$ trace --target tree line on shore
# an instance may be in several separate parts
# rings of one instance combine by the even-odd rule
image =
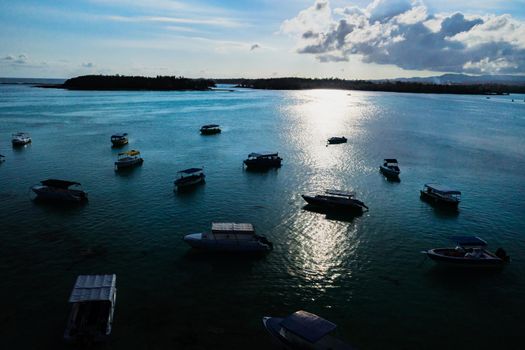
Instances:
[[[207,90],[215,86],[214,81],[210,79],[194,79],[172,76],[159,76],[155,77],[133,76],[111,75],[88,75],[67,79],[61,87],[72,90]]]

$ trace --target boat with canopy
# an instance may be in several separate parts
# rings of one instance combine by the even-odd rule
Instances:
[[[65,202],[83,202],[88,200],[87,193],[81,187],[80,183],[71,181],[54,179],[48,179],[42,181],[38,184],[31,187],[31,190],[37,195],[36,199],[43,200]]]
[[[130,150],[132,151],[123,152],[118,154],[118,159],[115,163],[115,170],[119,170],[123,169],[130,168],[137,166],[142,165],[144,159],[140,157],[140,151],[136,150]]]
[[[20,132],[12,134],[12,145],[15,146],[21,146],[26,145],[32,142],[32,140],[29,134],[24,132]]]
[[[352,192],[334,189],[327,189],[323,194],[307,195],[301,195],[304,200],[310,205],[327,210],[339,210],[357,214],[361,214],[365,209],[368,210],[368,207],[361,201],[354,198],[356,193]]]
[[[192,247],[204,250],[228,252],[247,253],[262,253],[267,252],[273,249],[273,244],[264,237],[256,234],[253,225],[249,223],[212,223],[211,232],[189,234],[184,237],[184,241]]]
[[[457,245],[455,247],[447,248],[436,248],[423,251],[428,257],[438,263],[451,266],[482,267],[491,267],[503,266],[511,261],[504,249],[498,248],[495,253],[490,252],[486,250],[487,242],[479,237],[471,236],[454,236],[449,239]]]
[[[432,183],[434,184],[429,183],[424,185],[424,189],[420,190],[420,195],[421,199],[434,204],[457,208],[461,200],[461,192],[444,185],[440,184]]]
[[[72,305],[66,328],[64,334],[64,339],[69,342],[79,341],[94,342],[98,342],[106,340],[111,333],[116,299],[116,274],[110,274],[108,275],[81,275],[77,277],[75,284],[68,300]]]
[[[174,181],[175,187],[179,189],[188,187],[196,185],[205,182],[205,175],[202,168],[191,168],[183,170],[176,173],[180,175],[180,177]]]
[[[129,142],[127,133],[118,133],[111,136],[111,142],[114,148],[115,147],[120,147],[125,145]]]
[[[352,350],[353,348],[339,339],[333,336],[333,333],[337,327],[334,323],[312,313],[305,311],[298,311],[284,318],[276,317],[263,317],[263,325],[274,339],[281,345],[289,349],[334,350]]]
[[[255,152],[249,154],[247,159],[243,161],[247,168],[264,168],[279,167],[281,166],[282,158],[278,156],[278,152]]]
[[[401,171],[400,170],[399,165],[397,159],[384,159],[383,163],[380,167],[380,171],[387,177],[395,178],[399,177]]]
[[[220,125],[216,124],[209,124],[207,125],[203,125],[200,129],[200,133],[203,135],[211,135],[221,133]]]

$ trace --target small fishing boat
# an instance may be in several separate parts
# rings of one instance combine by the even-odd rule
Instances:
[[[70,314],[64,334],[64,339],[69,342],[81,341],[90,342],[98,342],[106,340],[111,333],[115,306],[116,298],[116,274],[109,275],[82,275],[78,276],[68,301],[73,305]]]
[[[304,311],[297,311],[285,318],[273,317],[263,317],[263,325],[274,339],[278,342],[281,347],[283,346],[288,349],[335,350],[350,350],[354,348],[332,335],[337,327],[335,324],[317,315]]]
[[[328,144],[338,144],[345,143],[347,142],[347,138],[343,136],[339,137],[332,137],[327,140]]]
[[[247,159],[243,161],[247,168],[264,168],[279,167],[281,166],[282,158],[278,156],[278,152],[259,152],[257,153],[250,153]]]
[[[498,248],[494,254],[485,249],[488,243],[479,237],[469,236],[455,236],[450,238],[450,240],[456,243],[456,247],[450,248],[437,248],[421,251],[437,263],[452,266],[480,267],[503,266],[509,262],[510,262],[510,258],[502,248]]]
[[[387,177],[396,178],[400,175],[400,171],[397,159],[384,159],[383,163],[380,167],[380,171]]]
[[[324,194],[308,195],[302,195],[302,198],[310,205],[327,210],[339,210],[357,214],[361,214],[364,210],[368,208],[363,202],[354,198],[355,194],[352,192],[332,189],[330,190],[325,190]]]
[[[423,190],[420,190],[420,195],[421,199],[434,204],[448,207],[457,208],[461,200],[461,192],[440,184],[432,184],[428,183],[430,184],[425,184]]]
[[[142,165],[143,161],[143,160],[140,156],[140,152],[137,150],[130,150],[132,151],[123,152],[118,154],[118,159],[115,163],[115,170],[119,170],[123,169],[130,168],[137,166]]]
[[[258,253],[268,252],[273,249],[273,244],[263,236],[256,235],[253,225],[249,223],[212,223],[212,227],[211,232],[189,234],[184,237],[184,241],[192,247],[212,251],[235,252]]]
[[[4,155],[0,155],[0,163],[4,162],[5,160],[5,156]]]
[[[76,203],[87,201],[87,193],[81,187],[81,183],[55,179],[48,179],[40,182],[40,184],[32,186],[31,189],[37,196],[36,198],[40,200],[56,201],[61,202],[78,202]]]
[[[205,182],[205,175],[202,168],[190,168],[183,170],[179,171],[180,177],[174,181],[175,187],[179,189],[188,187],[196,185]]]
[[[207,125],[203,125],[200,129],[200,133],[203,135],[211,135],[221,133],[220,125],[214,124],[209,124]]]
[[[111,136],[111,142],[114,148],[115,147],[120,147],[125,145],[129,142],[127,133],[119,133]]]
[[[32,140],[29,134],[24,132],[20,132],[12,134],[12,145],[15,146],[21,146],[26,145],[32,142]]]

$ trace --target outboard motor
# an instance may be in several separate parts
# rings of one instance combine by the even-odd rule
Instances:
[[[495,253],[495,255],[501,259],[505,262],[509,262],[510,260],[510,256],[507,255],[506,251],[502,248],[498,248]]]

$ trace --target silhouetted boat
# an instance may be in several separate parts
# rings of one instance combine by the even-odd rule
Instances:
[[[210,135],[214,134],[221,133],[220,125],[214,124],[208,124],[210,125],[205,125],[200,128],[200,131],[202,135]]]
[[[40,185],[35,185],[30,188],[37,195],[37,199],[42,200],[65,202],[82,202],[87,200],[87,193],[81,189],[81,184],[77,182],[53,179],[48,179],[40,182]],[[76,188],[69,188],[73,186]]]
[[[400,174],[400,170],[399,168],[397,159],[384,159],[383,165],[380,166],[380,170],[384,175],[388,177],[397,178]]]
[[[212,227],[211,232],[189,234],[184,237],[185,242],[194,248],[212,251],[237,252],[257,253],[258,252],[268,252],[273,248],[273,244],[263,236],[256,235],[252,224],[246,223],[212,223]]]
[[[304,311],[297,311],[285,318],[273,317],[263,317],[263,325],[280,345],[288,349],[333,350],[349,350],[353,349],[350,345],[346,344],[341,340],[331,335],[337,326],[333,323],[314,314]]]
[[[130,168],[137,166],[142,165],[143,161],[143,160],[140,156],[140,152],[137,150],[130,150],[132,151],[123,152],[118,154],[118,159],[115,163],[115,170],[119,170],[123,169]]]
[[[331,189],[333,190],[325,190],[324,194],[308,195],[302,195],[303,199],[309,204],[326,210],[330,210],[345,211],[350,213],[361,214],[363,210],[368,208],[363,202],[354,198],[355,194],[352,192],[337,190]]]
[[[347,141],[347,137],[346,139],[343,135],[342,137],[332,137],[327,140],[328,144],[337,144],[346,143]]]
[[[68,301],[72,304],[71,310],[64,335],[64,339],[69,342],[77,341],[94,342],[103,341],[107,339],[111,332],[116,298],[116,274],[110,275],[82,275],[78,276]]]
[[[420,191],[420,197],[424,200],[434,204],[448,207],[457,208],[461,200],[461,192],[440,184],[425,184],[423,190]]]
[[[32,140],[29,134],[24,132],[17,132],[19,133],[12,134],[12,145],[15,146],[22,146],[28,144],[32,142]]]
[[[5,156],[4,155],[0,155],[0,163],[4,162],[5,160]]]
[[[421,252],[425,254],[430,258],[438,263],[454,266],[477,267],[481,267],[502,266],[511,261],[510,258],[502,248],[498,248],[494,254],[486,250],[487,242],[478,237],[470,236],[454,236],[449,239],[457,244],[455,248],[436,248]]]
[[[126,133],[119,133],[111,136],[111,142],[113,146],[114,147],[119,147],[128,144],[128,134]]]
[[[202,168],[190,168],[178,172],[180,175],[180,177],[174,181],[174,185],[178,188],[183,188],[193,186],[205,182],[205,175]]]
[[[245,165],[249,168],[264,168],[279,167],[281,166],[282,158],[279,157],[277,152],[261,152],[257,153],[250,153],[247,159],[243,161]]]

